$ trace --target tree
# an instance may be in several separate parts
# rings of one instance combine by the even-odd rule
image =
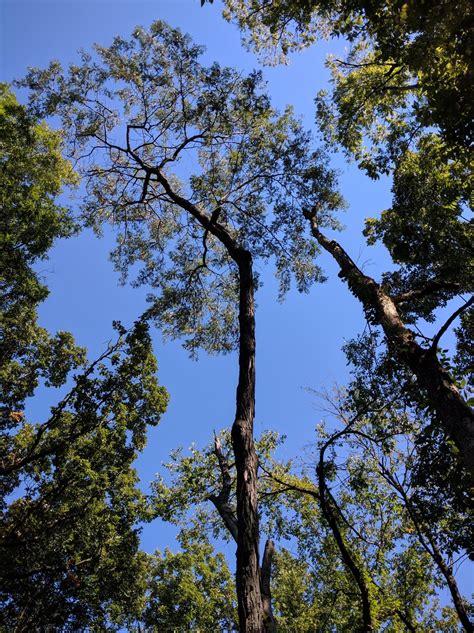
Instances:
[[[1,455],[2,496],[1,567],[2,631],[29,631],[52,627],[65,631],[119,626],[126,616],[139,607],[145,575],[144,555],[138,551],[139,522],[148,519],[146,498],[138,488],[133,461],[145,443],[147,425],[156,425],[166,406],[167,394],[157,381],[147,322],[139,320],[128,332],[117,322],[118,338],[92,364],[86,361],[84,351],[76,346],[70,333],[62,332],[53,337],[37,324],[37,306],[48,294],[33,267],[38,260],[45,258],[55,239],[69,236],[74,226],[67,210],[55,202],[63,185],[76,181],[69,163],[61,157],[61,137],[31,116],[3,85],[0,104],[0,158],[2,165],[2,260],[1,369],[0,373],[2,418]],[[51,409],[51,415],[43,423],[27,419],[25,399],[34,395],[41,379],[50,387],[62,387],[64,395]]]
[[[138,28],[130,42],[118,37],[110,48],[97,47],[95,56],[83,55],[81,64],[64,72],[57,63],[44,71],[32,71],[24,82],[32,89],[31,108],[39,116],[54,114],[61,116],[70,155],[78,162],[87,188],[82,211],[85,219],[98,228],[103,221],[112,221],[121,231],[113,259],[125,276],[130,264],[141,264],[136,283],[148,283],[154,290],[148,314],[170,336],[183,337],[190,352],[239,350],[239,376],[235,417],[231,435],[236,473],[236,505],[233,509],[227,475],[229,468],[218,445],[213,446],[220,474],[220,486],[210,496],[230,535],[237,540],[237,592],[240,628],[245,631],[275,630],[267,571],[272,549],[270,541],[260,565],[258,500],[266,497],[258,489],[258,454],[252,437],[255,402],[255,319],[254,296],[258,282],[253,263],[274,259],[283,294],[293,278],[301,291],[323,276],[313,261],[319,247],[328,250],[340,265],[341,274],[364,307],[370,324],[382,325],[392,359],[398,360],[398,371],[418,378],[418,389],[407,390],[413,408],[430,407],[439,435],[450,434],[466,467],[470,468],[471,414],[457,388],[457,381],[436,349],[441,337],[458,315],[467,313],[470,303],[456,309],[434,337],[417,342],[411,324],[434,315],[434,310],[469,288],[469,272],[459,257],[468,239],[461,216],[465,202],[465,153],[452,135],[412,131],[407,115],[393,122],[387,113],[391,100],[369,102],[367,120],[359,118],[343,139],[360,154],[361,165],[374,176],[392,167],[396,173],[394,206],[381,221],[370,222],[367,230],[371,239],[382,238],[398,257],[401,266],[378,283],[363,274],[336,241],[329,240],[320,229],[337,227],[330,213],[342,203],[334,188],[334,174],[321,164],[324,158],[288,110],[282,116],[272,110],[257,72],[247,77],[215,65],[205,69],[198,61],[200,48],[162,23],[155,23],[149,33]],[[408,583],[396,575],[382,550],[379,568],[373,564],[373,551],[352,536],[350,523],[366,525],[356,512],[373,501],[352,489],[354,503],[336,500],[330,489],[331,463],[321,462],[317,469],[317,484],[302,492],[317,502],[337,563],[326,569],[341,581],[330,593],[349,616],[341,626],[371,630],[381,622],[412,627],[431,581],[425,577],[412,581],[418,588],[408,614],[399,609],[400,596],[384,598],[384,573],[401,589]],[[416,543],[399,565],[409,578],[426,558]],[[332,127],[344,123],[342,107],[335,114],[321,97],[320,110],[329,137]],[[446,256],[433,247],[434,238],[425,229],[433,221],[433,236],[442,244],[444,231],[454,238]],[[370,136],[378,109],[385,115],[381,137]],[[398,532],[393,530],[387,551],[396,552]],[[368,150],[360,144],[357,129],[369,137]],[[378,94],[409,94],[411,89],[393,90]],[[278,498],[283,491],[271,489],[268,498]],[[409,234],[412,226],[424,228],[413,237]],[[288,598],[288,591],[281,590],[280,605]],[[449,223],[438,210],[447,206]],[[278,554],[283,565],[291,558],[284,553]],[[462,339],[459,352],[461,360],[466,350]],[[409,116],[421,126],[416,110]],[[301,569],[302,560],[296,560],[293,571]],[[350,506],[350,521],[345,514],[346,506]]]
[[[364,63],[356,64],[349,62],[345,68],[354,79],[376,79],[372,86],[376,99],[390,95],[396,105],[409,109],[423,126],[440,128],[444,139],[458,149],[469,148],[472,140],[472,71],[470,62],[472,43],[470,30],[472,22],[471,8],[468,3],[446,0],[435,4],[420,0],[410,2],[385,0],[378,2],[371,0],[346,0],[339,2],[332,0],[279,0],[273,3],[266,0],[225,0],[224,18],[235,21],[246,36],[246,43],[272,61],[285,59],[288,53],[314,43],[318,37],[343,36],[367,58]],[[415,97],[411,104],[406,103],[406,95]]]
[[[184,35],[157,21],[148,33],[139,27],[129,42],[117,37],[110,48],[96,47],[96,58],[83,54],[81,66],[72,66],[66,74],[57,63],[44,71],[32,71],[24,82],[31,88],[31,108],[42,115],[60,115],[72,156],[82,164],[81,172],[88,188],[82,212],[92,225],[111,220],[121,231],[114,259],[124,274],[129,265],[138,262],[143,264],[136,283],[148,283],[159,292],[147,313],[171,336],[186,336],[185,345],[189,350],[226,351],[239,348],[239,375],[232,438],[237,474],[237,591],[241,631],[260,631],[274,627],[261,584],[257,498],[257,460],[252,436],[255,401],[255,320],[254,293],[259,284],[252,262],[274,259],[283,294],[293,278],[301,291],[322,277],[314,262],[315,244],[304,235],[303,207],[319,207],[319,220],[326,226],[337,226],[330,213],[342,203],[334,188],[334,175],[289,110],[279,115],[271,107],[258,72],[245,77],[215,64],[206,69],[197,61],[201,50]],[[199,170],[181,183],[177,175],[187,171],[177,166],[185,158]]]
[[[352,48],[347,60],[330,59],[334,87],[330,95],[321,92],[317,99],[317,121],[330,147],[341,147],[374,179],[382,173],[393,173],[393,206],[377,220],[368,220],[366,232],[370,242],[381,238],[393,257],[395,270],[385,274],[379,283],[362,272],[339,243],[330,239],[319,229],[316,209],[307,208],[305,214],[315,239],[338,263],[341,276],[362,305],[369,322],[382,327],[389,350],[417,379],[421,398],[427,397],[434,418],[456,445],[462,467],[474,474],[474,419],[471,407],[460,393],[457,380],[447,369],[437,347],[441,338],[457,317],[471,309],[473,299],[463,299],[472,289],[472,272],[470,265],[472,230],[465,216],[470,190],[469,171],[472,124],[470,66],[468,62],[470,48],[469,11],[460,12],[459,3],[394,2],[305,2],[253,0],[228,0],[225,15],[250,34],[248,42],[257,50],[285,56],[288,51],[309,45],[320,35],[343,35],[351,41]],[[421,332],[424,320],[435,320],[437,308],[445,306],[453,298],[458,299],[450,316],[432,338]]]
[[[3,413],[4,418],[23,406],[25,398],[31,396],[41,378],[53,386],[61,385],[68,371],[78,366],[83,359],[83,351],[75,346],[71,336],[66,332],[60,332],[53,338],[36,323],[36,306],[47,297],[48,291],[32,268],[33,263],[44,258],[54,240],[72,235],[75,228],[72,218],[65,208],[55,202],[63,186],[73,184],[78,180],[69,163],[61,157],[61,136],[33,119],[18,102],[5,84],[0,84],[0,155],[2,160],[0,203],[2,211],[0,241],[1,301],[0,377],[2,403],[6,408]]]

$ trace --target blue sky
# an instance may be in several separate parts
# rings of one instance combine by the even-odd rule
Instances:
[[[261,272],[266,286],[258,293],[257,330],[257,392],[256,433],[272,428],[287,435],[285,455],[298,456],[314,438],[313,431],[322,415],[314,398],[305,388],[320,390],[347,381],[348,372],[341,346],[364,328],[364,321],[360,306],[337,276],[337,271],[329,257],[322,255],[320,261],[330,281],[314,288],[309,295],[290,294],[282,305],[276,301],[277,289],[270,269]],[[76,61],[78,48],[88,49],[95,42],[108,45],[116,34],[128,36],[138,24],[147,27],[154,19],[162,19],[190,34],[196,42],[207,45],[205,59],[249,71],[258,65],[256,58],[243,50],[237,29],[221,20],[219,1],[202,9],[198,0],[0,0],[0,80],[7,81],[21,77],[29,66],[46,66],[52,58],[65,63]],[[113,245],[113,236],[109,230],[101,240],[86,231],[76,238],[58,244],[40,268],[52,293],[40,311],[41,323],[51,331],[60,329],[72,331],[79,343],[89,349],[91,358],[101,352],[112,335],[111,323],[116,318],[129,325],[144,309],[146,290],[120,286],[107,254]],[[138,461],[139,472],[145,487],[160,468],[160,464],[176,446],[205,445],[211,440],[213,430],[230,426],[233,418],[237,369],[236,356],[208,357],[203,353],[197,362],[191,361],[178,342],[163,342],[157,331],[154,337],[160,380],[170,392],[171,403],[160,427],[150,433],[148,448]],[[333,164],[341,169],[341,191],[350,205],[341,218],[347,227],[340,238],[343,244],[368,273],[375,275],[390,261],[382,250],[367,247],[361,235],[364,218],[378,213],[390,204],[389,182],[385,179],[373,183],[338,157]],[[314,127],[314,96],[329,78],[322,65],[326,53],[342,49],[343,43],[331,42],[313,47],[297,55],[290,66],[263,69],[274,104],[281,109],[290,101],[309,129]],[[169,545],[172,529],[159,523],[144,529],[143,544],[148,551]],[[31,414],[39,419],[47,414],[52,394],[48,393],[33,402]]]
[[[329,282],[315,287],[308,296],[292,292],[283,304],[276,302],[277,290],[271,269],[261,271],[265,284],[257,297],[257,400],[255,433],[271,428],[287,435],[285,454],[296,455],[313,439],[313,431],[321,416],[314,397],[306,391],[307,387],[319,390],[347,380],[347,369],[341,347],[344,341],[362,330],[364,323],[360,306],[337,277],[337,272],[330,258],[323,255],[320,262],[329,277]],[[8,81],[21,77],[29,66],[45,66],[54,58],[65,64],[76,61],[79,48],[89,49],[94,42],[107,45],[117,33],[126,37],[138,24],[147,28],[153,20],[162,19],[190,34],[195,41],[206,46],[205,63],[214,61],[248,71],[258,66],[258,60],[242,48],[238,31],[221,18],[218,2],[200,9],[200,0],[1,0],[1,80]],[[115,240],[110,230],[101,240],[87,231],[76,238],[58,243],[48,260],[39,266],[52,293],[40,310],[41,323],[51,331],[70,330],[78,343],[87,347],[91,358],[100,353],[113,335],[111,324],[115,318],[128,325],[144,310],[146,290],[122,286],[107,256]],[[211,441],[213,431],[230,425],[233,420],[237,371],[236,356],[201,356],[197,362],[191,361],[178,342],[164,342],[157,331],[154,337],[160,380],[170,392],[170,406],[159,428],[151,431],[147,449],[137,463],[145,487],[175,446],[204,445]],[[329,78],[322,65],[327,52],[341,48],[342,44],[325,42],[294,57],[291,66],[263,69],[273,103],[280,109],[290,102],[309,128],[314,127],[314,96]],[[384,180],[374,183],[336,157],[333,164],[341,169],[341,189],[349,204],[341,219],[347,227],[341,239],[356,260],[366,263],[366,269],[374,274],[380,264],[380,251],[373,255],[360,236],[364,217],[377,213],[389,204],[389,186]],[[149,551],[167,544],[170,536],[169,527],[152,525],[145,528],[142,545]],[[47,415],[54,394],[49,392],[31,402],[31,416],[40,419]]]

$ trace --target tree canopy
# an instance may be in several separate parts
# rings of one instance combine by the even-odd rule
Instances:
[[[1,292],[0,367],[2,433],[2,601],[1,630],[115,631],[230,630],[252,633],[284,631],[472,631],[474,606],[456,581],[456,565],[473,556],[474,423],[469,396],[472,374],[471,226],[467,218],[470,193],[470,16],[449,0],[435,6],[423,2],[224,0],[226,18],[239,24],[248,45],[274,63],[323,36],[344,37],[351,44],[347,59],[329,59],[333,87],[316,95],[316,120],[320,145],[289,106],[281,112],[273,107],[261,71],[246,73],[202,61],[203,47],[161,20],[80,55],[79,61],[65,68],[55,60],[46,69],[31,68],[17,86],[28,90],[28,105],[20,105],[8,86],[0,85]],[[352,375],[348,384],[323,397],[324,415],[304,456],[291,460],[280,457],[284,439],[271,430],[254,438],[258,297],[268,268],[275,272],[282,300],[293,285],[301,293],[327,278],[316,257],[324,250],[334,259],[341,279],[363,308],[367,328],[343,346]],[[112,226],[117,240],[110,257],[123,280],[148,289],[148,308],[128,327],[114,321],[115,338],[91,361],[69,332],[50,333],[39,325],[38,308],[49,292],[37,268],[58,239],[70,239],[84,227],[100,232]],[[147,429],[157,425],[167,406],[168,394],[158,381],[150,326],[183,344],[193,358],[199,353],[235,353],[237,379],[234,417],[206,448],[176,449],[146,492],[139,481],[134,463],[146,443]],[[345,206],[329,156],[340,149],[371,178],[392,177],[392,205],[374,218],[366,218],[364,234],[368,243],[383,242],[393,263],[379,279],[369,276],[333,236],[341,228],[335,213]],[[167,546],[149,554],[140,549],[141,525],[162,520],[176,526],[179,551]],[[44,392],[53,404],[44,420],[31,419],[29,401]],[[455,326],[456,349],[442,347],[443,336]],[[76,207],[66,206],[64,189],[78,190]],[[236,549],[235,568],[218,549]],[[440,590],[450,597],[450,607],[439,607]]]

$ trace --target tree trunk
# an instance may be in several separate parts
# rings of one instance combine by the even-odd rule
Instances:
[[[265,631],[259,560],[259,524],[257,502],[257,476],[258,462],[253,439],[253,426],[255,406],[255,321],[254,284],[251,252],[240,247],[225,227],[218,222],[219,213],[213,213],[210,217],[203,213],[197,206],[174,191],[170,183],[160,169],[147,167],[139,157],[134,155],[140,166],[150,174],[154,174],[172,201],[199,221],[202,227],[214,235],[223,245],[238,267],[239,273],[239,376],[236,397],[236,414],[231,434],[237,475],[237,547],[236,582],[240,633],[261,633]],[[235,536],[235,527],[229,519],[229,514],[225,511],[222,515],[229,530]],[[216,497],[213,502],[218,502],[218,509],[222,511],[222,505]]]
[[[237,475],[237,516],[238,530],[236,580],[238,603],[239,623],[241,633],[262,633],[264,629],[264,621],[259,560],[259,524],[257,502],[257,474],[258,462],[253,439],[253,426],[255,406],[255,324],[254,285],[251,254],[247,251],[241,250],[237,260],[240,278],[239,317],[240,334],[239,357],[239,378],[236,397],[236,415],[232,430],[232,439]]]
[[[319,231],[315,214],[311,212],[305,212],[305,216],[310,222],[312,234],[318,242],[338,263],[340,270],[339,276],[345,279],[351,291],[362,304],[369,318],[381,325],[389,345],[398,359],[408,367],[417,378],[420,386],[426,394],[443,428],[454,442],[459,452],[460,460],[474,479],[474,413],[461,396],[452,379],[437,358],[436,350],[423,348],[416,342],[414,333],[405,325],[398,311],[396,302],[370,277],[364,274],[336,241],[330,240]]]
[[[274,550],[274,542],[271,540],[267,540],[265,546],[261,569],[261,588],[263,608],[265,623],[265,629],[266,633],[276,633],[277,629],[273,614],[272,606],[271,587],[271,572]]]

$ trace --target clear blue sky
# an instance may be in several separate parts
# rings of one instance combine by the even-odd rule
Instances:
[[[338,278],[332,261],[323,255],[320,262],[329,276],[327,284],[316,286],[309,295],[290,294],[285,303],[278,305],[271,271],[264,272],[265,288],[258,294],[257,331],[257,398],[256,433],[271,428],[288,435],[285,454],[296,456],[314,439],[313,429],[321,416],[313,397],[305,391],[306,387],[321,389],[344,383],[348,376],[341,345],[362,330],[364,325],[361,307]],[[0,0],[1,81],[8,81],[22,76],[28,66],[46,66],[53,57],[66,64],[75,61],[78,48],[88,49],[95,41],[107,45],[117,33],[126,37],[138,24],[147,27],[154,19],[163,19],[187,32],[198,42],[207,45],[206,59],[248,70],[258,65],[255,57],[243,50],[237,29],[221,20],[219,1],[202,9],[198,0]],[[57,244],[42,269],[52,294],[41,310],[41,323],[52,331],[60,329],[72,331],[80,345],[88,347],[91,358],[100,353],[112,335],[111,320],[118,319],[128,325],[144,310],[146,289],[139,290],[118,286],[118,277],[107,258],[114,238],[108,233],[102,241],[85,231],[80,237]],[[236,356],[208,357],[202,354],[198,362],[191,361],[178,343],[164,343],[155,332],[155,351],[158,357],[160,381],[170,391],[171,403],[160,427],[150,433],[148,448],[137,464],[145,488],[173,448],[179,445],[186,447],[194,442],[201,446],[211,441],[212,431],[232,424],[235,397]],[[339,158],[333,163],[342,169],[341,188],[350,206],[342,218],[347,227],[340,240],[370,275],[375,274],[389,262],[384,252],[367,248],[361,235],[364,217],[377,214],[389,205],[389,183],[385,180],[371,182]],[[324,56],[339,45],[333,42],[314,47],[296,56],[291,66],[264,69],[274,103],[280,108],[290,101],[309,127],[313,127],[315,93],[328,80],[323,65]],[[145,549],[150,550],[170,544],[171,529],[154,523],[145,529],[143,539]],[[39,419],[47,414],[51,400],[45,396],[34,401],[31,411]]]

